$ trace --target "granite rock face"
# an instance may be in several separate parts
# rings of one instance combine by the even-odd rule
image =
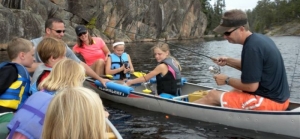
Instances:
[[[14,37],[21,37],[29,39],[35,38],[44,34],[44,24],[46,19],[50,17],[58,17],[64,20],[66,27],[66,31],[64,39],[66,42],[71,44],[75,42],[76,36],[74,29],[78,24],[88,25],[90,31],[93,35],[102,37],[107,43],[116,40],[121,40],[129,42],[136,41],[154,41],[157,39],[163,39],[167,40],[176,39],[189,39],[202,37],[207,25],[207,19],[204,13],[202,12],[200,0],[189,0],[185,1],[181,0],[0,0],[0,44],[4,44]]]

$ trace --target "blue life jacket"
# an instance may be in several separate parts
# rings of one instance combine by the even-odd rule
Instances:
[[[10,87],[0,96],[0,106],[14,109],[18,110],[26,100],[29,96],[30,92],[30,76],[26,68],[20,64],[7,62],[4,62],[0,64],[0,69],[6,65],[11,64],[16,66],[18,73],[18,77],[16,81],[12,83]]]
[[[128,59],[127,53],[124,52],[121,56],[122,57],[120,57],[115,54],[114,53],[110,54],[111,60],[111,69],[116,69],[120,68],[124,63],[126,65],[124,66],[128,68],[130,67]],[[123,71],[120,72],[115,74],[114,74],[113,78],[114,80],[118,80],[121,79],[121,74],[124,75]],[[127,79],[130,78],[130,73],[126,73],[125,76]]]
[[[34,94],[28,98],[28,99],[24,104],[15,114],[13,118],[7,126],[10,130],[9,139],[11,139],[14,133],[18,132],[30,139],[37,139],[41,138],[41,137],[43,126],[45,116],[48,106],[51,101],[53,97],[53,95],[51,95],[42,91],[39,91]]]

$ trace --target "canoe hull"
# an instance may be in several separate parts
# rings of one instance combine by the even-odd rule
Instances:
[[[95,86],[92,81],[86,81],[84,84],[85,86],[95,90],[99,94],[101,98],[107,99],[115,102],[124,104],[147,110],[164,113],[196,120],[214,123],[240,128],[271,133],[284,135],[296,137],[300,137],[300,111],[297,112],[293,111],[282,111],[278,112],[270,111],[258,111],[242,110],[225,108],[214,106],[203,105],[179,100],[167,99],[156,96],[149,94],[142,93],[143,86],[134,87],[134,91],[129,94],[119,94],[110,90],[106,90],[100,87]],[[207,90],[212,88],[196,85],[197,84],[186,83],[182,89],[183,95],[193,92],[197,90]],[[299,107],[300,104],[296,103],[292,103],[294,107]]]

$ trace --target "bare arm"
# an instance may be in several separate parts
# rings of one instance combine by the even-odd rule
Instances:
[[[105,60],[107,60],[109,53],[110,55],[110,50],[108,48],[106,44],[102,47],[102,49],[105,54],[106,58]]]
[[[254,83],[242,83],[240,79],[234,78],[229,78],[229,80],[228,85],[229,85],[236,89],[245,91],[250,92],[255,92],[258,88],[259,84],[258,82]],[[220,85],[225,85],[225,80],[226,80],[228,76],[223,74],[216,74],[214,77],[216,81],[217,84]]]
[[[165,64],[161,64],[157,66],[154,70],[147,74],[143,77],[141,77],[131,80],[130,80],[125,83],[129,86],[133,84],[144,82],[161,73],[164,75],[168,70],[167,66]]]
[[[133,73],[134,72],[134,68],[131,60],[130,55],[126,54],[128,55],[128,61],[130,65],[130,73]]]
[[[241,60],[240,59],[228,58],[227,61],[227,65],[234,68],[238,70],[241,70]]]
[[[86,71],[86,74],[91,77],[97,80],[99,80],[106,88],[106,82],[110,81],[106,79],[104,79],[102,78],[93,71],[88,65],[83,62],[80,62],[81,65],[83,65]]]
[[[229,66],[238,70],[241,70],[241,61],[240,59],[236,59],[227,57],[219,57],[221,58],[216,58],[218,59],[214,61],[215,63],[221,66],[225,66],[225,65]]]

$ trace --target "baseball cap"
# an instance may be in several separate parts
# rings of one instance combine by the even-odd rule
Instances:
[[[82,33],[86,33],[87,31],[86,27],[82,25],[78,25],[75,29],[75,31],[77,35],[77,36],[81,34]]]
[[[248,22],[247,23],[247,18],[243,19],[231,19],[224,17],[223,16],[220,23],[213,31],[218,33],[221,34],[222,34],[232,28],[246,25]]]

